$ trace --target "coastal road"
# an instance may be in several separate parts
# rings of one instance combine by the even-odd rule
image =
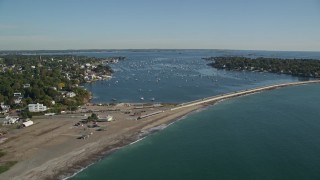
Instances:
[[[209,97],[202,99],[189,102],[180,104],[175,107],[170,110],[172,111],[177,110],[188,107],[210,103],[226,99],[236,97],[245,95],[259,92],[263,91],[270,90],[277,88],[285,87],[289,86],[302,85],[307,84],[320,83],[320,80],[312,80],[310,81],[306,81],[296,82],[286,83],[274,85],[266,86],[250,89],[239,91],[234,92],[220,95]]]

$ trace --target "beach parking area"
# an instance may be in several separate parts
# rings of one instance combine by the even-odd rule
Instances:
[[[179,113],[168,110],[174,105],[168,105],[153,107],[149,106],[130,106],[124,105],[102,106],[94,106],[91,104],[81,109],[77,113],[51,116],[41,116],[33,118],[34,125],[26,128],[13,130],[6,136],[7,140],[0,144],[0,148],[7,153],[1,158],[1,162],[12,161],[18,162],[8,171],[0,175],[0,179],[47,179],[61,179],[68,175],[72,175],[75,172],[100,158],[107,153],[113,150],[128,144],[138,139],[142,131],[145,133],[147,129],[168,123],[198,108],[194,107],[181,110]],[[96,122],[97,127],[90,128],[93,123],[75,125],[92,113],[87,112],[94,112],[100,117],[112,116],[114,118],[109,122]],[[138,117],[160,111],[165,112],[138,120]],[[86,111],[85,113],[80,111]]]

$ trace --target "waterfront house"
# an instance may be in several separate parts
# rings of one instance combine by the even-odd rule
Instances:
[[[83,78],[87,81],[92,81],[96,79],[96,75],[94,74],[89,74],[87,75]]]
[[[89,75],[88,76],[89,80],[93,80],[97,77],[96,76],[95,74],[91,74]]]
[[[64,98],[67,97],[71,98],[76,96],[76,94],[74,92],[70,91],[71,92],[65,91],[59,91],[60,93]]]
[[[120,61],[117,59],[112,59],[111,62],[114,63],[118,63]]]
[[[66,95],[66,97],[70,97],[71,98],[76,96],[77,95],[73,92],[67,92]]]

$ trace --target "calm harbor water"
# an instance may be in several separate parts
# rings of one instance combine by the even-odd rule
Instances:
[[[318,170],[320,166],[320,104],[320,85],[306,85],[275,90],[228,100],[202,111],[191,115],[160,132],[152,135],[141,141],[120,150],[88,168],[75,176],[71,180],[90,179],[98,180],[103,179],[117,180],[126,179],[244,179],[320,179],[320,174]],[[184,102],[209,96],[270,84],[296,81],[300,79],[289,76],[265,73],[220,71],[207,66],[202,57],[217,56],[233,56],[238,55],[255,57],[311,58],[320,59],[320,53],[302,52],[233,51],[209,50],[182,50],[178,51],[112,51],[100,53],[80,53],[84,55],[101,57],[118,56],[126,56],[127,60],[111,66],[116,70],[111,81],[102,81],[86,85],[87,89],[93,92],[95,102],[110,102],[112,98],[116,98],[118,102],[142,102],[139,98],[144,97],[144,102],[148,102],[152,98],[160,102]]]
[[[195,113],[159,132],[148,137],[142,141],[126,147],[97,163],[75,176],[71,180],[92,179],[96,180],[155,179],[184,179],[211,179],[237,180],[241,179],[251,180],[288,179],[292,180],[311,179],[320,179],[320,127],[320,95],[320,85],[306,85],[280,89],[224,101],[199,113]]]
[[[298,81],[298,78],[284,75],[254,72],[241,72],[218,70],[207,66],[208,62],[200,58],[215,56],[233,56],[237,55],[253,57],[263,57],[306,58],[320,58],[320,53],[300,53],[300,56],[293,56],[291,52],[275,52],[253,51],[236,51],[202,50],[178,50],[176,51],[116,51],[97,53],[83,53],[83,55],[94,56],[98,57],[123,56],[128,57],[125,61],[111,65],[115,72],[112,79],[108,81],[99,81],[95,83],[86,85],[87,89],[93,92],[93,102],[99,103],[102,102],[111,102],[113,98],[120,102],[150,102],[151,98],[159,102],[172,102],[176,103],[189,101],[224,93],[265,85],[294,81]],[[140,101],[142,96],[145,101]]]

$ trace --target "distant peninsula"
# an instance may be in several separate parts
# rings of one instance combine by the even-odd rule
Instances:
[[[263,72],[286,74],[294,76],[303,77],[316,78],[320,78],[320,60],[312,59],[294,59],[272,58],[266,58],[262,57],[256,58],[240,57],[234,56],[236,57],[216,57],[202,58],[211,62],[208,65],[218,69],[222,69],[240,71]]]
[[[20,55],[9,54],[0,56],[0,101],[1,105],[0,109],[0,113],[5,113],[9,111],[9,108],[23,110],[31,104],[35,104],[39,103],[48,107],[43,110],[56,113],[67,110],[76,110],[81,105],[89,101],[91,94],[82,85],[85,83],[111,78],[112,70],[109,64],[118,62],[125,59],[125,57],[116,57],[100,58],[83,56],[63,55]],[[19,113],[24,117],[24,110]]]

